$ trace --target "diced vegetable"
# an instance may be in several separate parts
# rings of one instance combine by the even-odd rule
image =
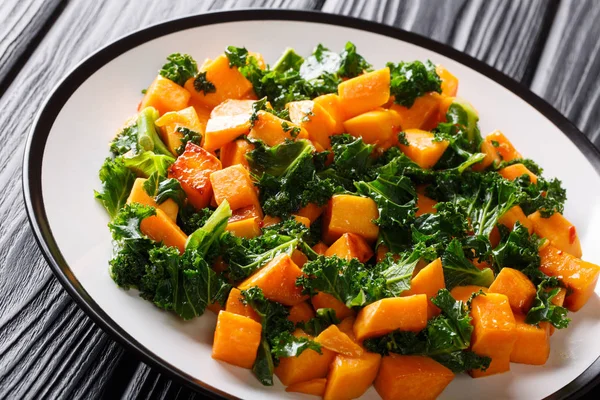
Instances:
[[[326,251],[327,251],[328,247],[327,245],[321,242],[319,242],[312,247],[313,251],[319,255],[325,255]]]
[[[390,94],[390,71],[388,67],[361,75],[338,84],[338,93],[340,101],[340,105],[346,118],[350,118],[368,111],[383,105],[388,102]]]
[[[288,319],[295,324],[308,321],[315,316],[313,309],[308,302],[303,302],[296,304],[290,308],[290,313]]]
[[[308,258],[304,253],[297,249],[295,249],[292,253],[291,257],[293,262],[300,268],[302,268],[307,261],[308,263]]]
[[[406,141],[408,142],[408,145],[400,143],[399,148],[413,161],[423,169],[428,169],[433,167],[438,161],[446,150],[449,143],[446,141],[434,141],[434,134],[429,132],[418,129],[410,129],[404,131]]]
[[[144,184],[147,180],[143,178],[136,178],[128,198],[127,199],[127,204],[136,203],[147,205],[156,208],[160,209],[174,222],[176,222],[179,207],[175,201],[171,199],[168,199],[158,206],[154,198],[150,197],[144,188]]]
[[[206,127],[205,134],[204,148],[209,151],[214,151],[224,146],[233,141],[238,137],[249,133],[251,127],[250,120],[255,102],[251,100],[233,100],[229,99],[215,107],[212,111]]]
[[[528,169],[522,164],[518,163],[506,167],[498,171],[503,177],[510,180],[514,180],[526,174],[529,178],[531,183],[536,184],[537,182],[537,176]]]
[[[332,243],[345,233],[354,233],[359,235],[369,242],[374,241],[377,237],[379,232],[379,228],[373,221],[379,217],[379,212],[376,203],[370,198],[348,195],[335,195],[330,200],[324,215],[323,224],[323,238],[326,243]]]
[[[393,110],[383,109],[376,109],[359,115],[345,121],[344,124],[345,131],[355,137],[361,137],[365,143],[379,145],[383,147],[388,147],[397,141],[397,134],[399,133],[401,121],[397,112]]]
[[[170,111],[178,111],[187,107],[191,95],[189,91],[170,80],[159,75],[158,75],[146,91],[145,95],[140,104],[139,109],[143,109],[147,107],[153,107],[158,110],[159,114],[162,115]]]
[[[317,220],[325,210],[325,206],[319,206],[314,203],[310,203],[296,212],[296,216],[301,216],[307,218],[311,224]]]
[[[245,168],[249,168],[248,162],[246,158],[246,154],[254,149],[254,146],[246,140],[240,139],[228,143],[221,148],[220,153],[220,159],[224,168],[239,164],[245,167]]]
[[[341,320],[350,316],[354,316],[354,311],[341,302],[333,296],[326,293],[320,292],[311,298],[311,302],[315,310],[324,309],[333,309],[335,312],[337,318]]]
[[[530,308],[536,293],[536,289],[532,282],[522,272],[515,269],[505,267],[500,272],[488,290],[488,293],[497,293],[504,294],[508,299],[510,305],[515,312],[526,313]]]
[[[341,258],[348,259],[356,258],[363,263],[370,259],[373,255],[371,248],[367,242],[359,235],[351,233],[345,233],[326,250],[325,256],[331,256],[335,255]]]
[[[533,229],[534,233],[543,238],[548,239],[553,246],[561,250],[566,252],[575,257],[580,258],[582,254],[580,242],[575,226],[570,222],[560,213],[555,213],[548,218],[544,218],[538,210],[534,213],[529,215],[528,218],[533,225]]]
[[[486,155],[480,162],[473,165],[472,169],[475,171],[482,171],[493,165],[500,163],[501,159],[495,147],[491,141],[485,140],[481,142],[481,145],[479,151]]]
[[[482,286],[470,285],[465,286],[457,286],[452,289],[451,292],[452,297],[458,301],[461,301],[465,303],[470,299],[472,295],[481,291],[482,293],[487,294],[488,288]]]
[[[459,83],[458,79],[445,68],[441,65],[436,65],[436,72],[441,80],[441,90],[443,95],[453,97],[457,95],[458,87]]]
[[[507,211],[502,215],[498,219],[498,223],[503,225],[512,230],[515,226],[518,221],[523,226],[528,229],[529,234],[533,234],[533,223],[527,217],[520,206],[516,205]]]
[[[392,355],[383,357],[377,377],[374,383],[375,388],[383,400],[428,400],[437,398],[454,378],[452,371],[434,360],[430,358],[422,356],[390,354]]]
[[[228,312],[250,318],[255,321],[260,323],[261,320],[259,315],[248,305],[243,303],[244,298],[240,290],[236,288],[232,288],[230,292],[224,309]]]
[[[398,120],[402,130],[416,129],[429,130],[433,129],[439,122],[439,111],[442,97],[436,93],[429,93],[417,98],[412,106],[409,108],[399,104],[393,104],[390,109],[396,112],[398,116]]]
[[[213,345],[212,358],[219,360],[244,368],[251,369],[256,358],[258,348],[261,338],[261,334],[262,328],[261,324],[247,317],[226,311],[221,311],[218,316]]]
[[[485,141],[491,144],[495,149],[497,153],[502,161],[511,161],[515,159],[519,159],[523,158],[521,154],[516,150],[510,141],[506,138],[502,132],[498,131],[494,131],[485,137]]]
[[[311,141],[319,143],[325,149],[330,149],[331,147],[329,136],[334,133],[336,124],[335,120],[324,107],[313,101],[305,100],[287,103],[286,107],[289,112],[290,119],[294,124],[303,128],[308,132],[308,136]]]
[[[193,140],[197,145],[201,145],[201,140],[204,135],[208,116],[206,114],[199,116],[195,108],[190,106],[179,111],[166,113],[155,121],[156,126],[160,128],[161,137],[163,141],[172,154],[176,156],[180,154],[185,147],[186,141]]]
[[[524,315],[515,313],[516,328],[515,333],[516,339],[510,357],[511,362],[535,365],[541,365],[545,364],[550,354],[549,331],[550,326],[547,324],[541,324],[538,326],[526,323]]]
[[[317,104],[321,105],[329,114],[335,121],[335,125],[332,134],[339,134],[344,132],[344,128],[343,123],[345,119],[339,96],[334,93],[327,94],[314,98],[313,101]]]
[[[175,247],[182,253],[184,252],[186,243],[188,237],[170,217],[165,212],[160,209],[156,209],[156,215],[143,219],[140,226],[141,232],[153,240],[159,242],[161,242],[170,247]]]
[[[375,379],[381,362],[381,355],[365,352],[359,357],[350,357],[339,354],[335,357],[327,378],[327,384],[324,396],[324,400],[348,400],[357,398],[364,394],[371,385]]]
[[[445,288],[445,284],[442,263],[439,257],[428,265],[420,270],[411,280],[410,289],[402,294],[404,296],[409,296],[415,294],[426,294],[428,302],[427,318],[430,319],[440,314],[440,310],[429,300],[436,296],[439,290]]]
[[[417,209],[414,216],[418,217],[424,214],[431,213],[436,213],[437,211],[435,208],[435,206],[438,202],[422,194],[417,193]]]
[[[315,341],[319,343],[324,347],[337,353],[352,357],[360,357],[364,352],[362,348],[357,344],[346,334],[340,331],[336,325],[331,325],[316,337]]]
[[[217,204],[221,204],[225,200],[229,201],[230,207],[234,210],[250,206],[256,206],[258,210],[260,208],[257,194],[249,173],[247,169],[240,165],[235,165],[213,172],[210,176],[210,180],[214,195]]]
[[[294,392],[306,394],[313,395],[321,397],[324,395],[327,382],[327,378],[318,378],[311,380],[290,385],[286,389],[287,392]]]
[[[254,238],[261,235],[261,231],[260,222],[258,217],[252,217],[243,219],[227,223],[226,230],[230,232],[235,236],[242,237],[248,239]]]

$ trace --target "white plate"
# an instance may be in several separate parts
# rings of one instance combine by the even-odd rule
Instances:
[[[199,61],[220,54],[227,45],[243,46],[262,53],[271,64],[287,46],[293,47],[301,54],[309,54],[318,42],[338,52],[348,40],[354,42],[363,56],[378,68],[390,61],[430,59],[445,66],[460,79],[460,95],[470,101],[480,112],[482,133],[501,129],[524,155],[539,162],[547,176],[556,176],[563,180],[569,196],[565,214],[577,226],[586,260],[600,264],[600,199],[599,154],[579,131],[544,101],[495,70],[453,49],[418,36],[378,24],[337,16],[304,12],[255,10],[207,14],[164,23],[130,35],[101,50],[80,64],[56,89],[40,113],[29,138],[24,165],[24,188],[28,212],[39,243],[58,278],[69,292],[97,323],[152,364],[177,376],[198,389],[208,389],[223,396],[256,399],[304,398],[300,395],[287,393],[279,382],[272,388],[264,387],[247,371],[211,359],[211,346],[215,317],[210,312],[192,322],[183,322],[169,313],[162,312],[133,292],[119,289],[109,276],[107,263],[112,252],[107,213],[93,197],[93,190],[99,187],[98,170],[108,153],[107,144],[126,118],[135,112],[143,89],[152,81],[168,54],[175,52],[189,53]],[[571,328],[556,333],[551,340],[551,356],[543,367],[512,364],[510,373],[479,379],[459,375],[442,394],[444,398],[509,398],[513,399],[560,398],[587,390],[600,369],[599,362],[590,368],[600,355],[600,300],[596,294],[580,312],[572,314]],[[379,399],[373,388],[363,398]]]

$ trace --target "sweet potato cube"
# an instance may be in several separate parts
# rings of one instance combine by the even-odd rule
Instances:
[[[184,151],[170,167],[168,173],[169,178],[174,178],[179,181],[188,198],[189,203],[193,205],[196,209],[201,209],[207,207],[210,203],[213,192],[209,177],[213,172],[221,169],[221,163],[215,156],[201,147],[189,142],[188,142]]]
[[[211,93],[206,93],[203,91],[196,91],[194,84],[195,78],[190,78],[184,85],[191,95],[192,98],[196,103],[201,104],[205,107],[211,109],[228,99],[243,99],[245,95],[252,90],[252,84],[239,72],[237,67],[229,67],[229,59],[223,54],[205,66],[202,72],[206,72],[206,80],[212,83],[215,87],[215,91]]]
[[[329,136],[333,134],[336,126],[336,121],[323,106],[311,100],[289,102],[286,106],[289,112],[290,119],[293,123],[307,130],[308,137],[311,141],[319,143],[325,149],[330,149],[331,147]]]
[[[339,400],[354,399],[363,395],[369,388],[375,379],[381,362],[381,356],[378,354],[365,352],[359,357],[350,357],[340,354],[336,356],[331,366],[327,379],[327,384],[324,396],[324,400]]]
[[[425,328],[427,324],[427,316],[428,300],[426,295],[420,294],[406,297],[386,298],[365,306],[358,314],[354,326],[354,332],[356,337],[359,341],[367,338],[384,335],[398,329],[400,330],[417,332]]]
[[[318,335],[315,340],[326,348],[337,353],[352,357],[360,357],[364,352],[361,346],[354,342],[348,335],[343,332],[335,325],[331,325]]]
[[[233,211],[231,216],[228,221],[230,223],[250,218],[257,218],[262,219],[263,215],[260,206],[255,205],[252,205],[241,208],[239,208]]]
[[[300,216],[307,218],[312,224],[318,217],[320,217],[325,210],[326,206],[319,206],[313,203],[309,203],[309,204],[297,211],[295,215]]]
[[[343,82],[338,87],[338,92],[341,108],[346,118],[350,118],[368,111],[387,103],[390,95],[390,69],[387,67],[382,69],[360,75],[356,77]]]
[[[262,289],[264,294],[267,299],[281,303],[288,306],[292,306],[306,300],[307,296],[302,295],[302,291],[301,287],[296,286],[296,279],[302,275],[302,271],[298,267],[287,254],[281,254],[272,260],[238,286],[240,290],[244,290],[256,286]]]
[[[472,351],[479,355],[491,357],[492,361],[489,367],[486,371],[478,370],[473,370],[469,373],[474,377],[480,377],[505,372],[510,370],[510,357],[516,337],[516,332],[515,319],[507,297],[501,293],[488,293],[484,296],[478,296],[474,298],[471,304],[472,308],[471,314],[473,319],[472,322],[474,327],[473,334],[471,339]]]
[[[248,168],[249,166],[248,162],[246,158],[246,154],[254,149],[254,145],[243,139],[239,139],[232,142],[228,143],[221,148],[220,153],[220,159],[224,168],[238,164]]]
[[[510,141],[503,135],[503,133],[497,130],[487,135],[484,140],[489,143],[495,148],[497,153],[502,161],[510,161],[514,159],[519,159],[523,158],[521,154],[517,151]]]
[[[442,91],[442,95],[453,97],[457,96],[459,82],[458,78],[452,74],[443,66],[438,64],[436,67],[436,72],[442,81],[441,86]]]
[[[259,111],[257,114],[257,119],[254,124],[248,135],[249,138],[262,140],[266,144],[269,146],[274,146],[283,143],[286,139],[290,140],[292,139],[291,132],[293,128],[298,126],[288,121],[286,121],[266,111]]]
[[[176,112],[172,111],[165,114],[163,116],[156,120],[155,124],[160,128],[161,138],[167,147],[173,154],[177,156],[177,150],[182,144],[183,135],[179,130],[179,128],[187,128],[204,136],[206,125],[206,121],[204,118],[200,118],[195,108],[191,106]]]
[[[275,225],[281,222],[281,218],[267,215],[268,216],[264,216],[262,227],[265,228],[270,226]]]
[[[156,108],[160,115],[170,111],[178,111],[187,107],[191,95],[189,91],[170,80],[159,75],[158,75],[148,88],[140,104],[139,108],[140,110],[150,106]]]
[[[439,111],[442,97],[437,93],[429,93],[417,98],[414,103],[410,108],[397,104],[393,104],[390,109],[398,113],[400,125],[402,130],[416,129],[429,130],[433,129],[439,122]]]
[[[512,309],[516,312],[525,313],[530,309],[536,294],[536,289],[532,282],[520,271],[510,268],[503,268],[489,287],[488,293],[497,293],[504,294],[507,298]]]
[[[288,319],[295,324],[302,322],[306,322],[315,316],[313,309],[309,303],[305,301],[297,304],[291,307],[289,313]]]
[[[433,400],[437,398],[454,378],[452,371],[429,357],[421,356],[391,354],[391,355],[383,357],[377,377],[374,383],[375,388],[383,400]]]
[[[339,96],[334,93],[327,94],[314,98],[313,101],[317,104],[321,105],[329,114],[335,121],[335,125],[332,134],[339,134],[344,132],[344,128],[343,123],[344,119],[345,119]]]
[[[438,258],[419,271],[411,280],[411,288],[402,294],[402,296],[407,296],[417,294],[426,294],[428,303],[427,316],[429,320],[440,313],[440,309],[432,303],[430,299],[436,296],[439,290],[445,288],[444,274],[440,257]]]
[[[422,168],[427,169],[432,168],[442,156],[449,144],[447,141],[434,141],[434,135],[433,133],[417,129],[404,130],[409,145],[400,144],[399,147],[408,157]]]
[[[348,307],[343,303],[339,300],[333,296],[322,292],[320,292],[311,298],[311,302],[315,310],[318,310],[322,308],[329,308],[334,310],[337,318],[341,320],[347,317],[355,315],[354,311]]]
[[[295,249],[292,253],[291,257],[294,263],[300,268],[301,268],[308,262],[308,258],[304,253],[297,249]]]
[[[211,113],[206,128],[205,135],[205,139],[203,147],[209,151],[213,151],[231,142],[241,135],[249,134],[250,128],[250,119],[255,101],[251,100],[236,100],[228,99],[214,108]]]
[[[289,357],[281,358],[279,364],[275,369],[275,373],[282,383],[287,386],[302,382],[308,381],[313,379],[326,378],[329,367],[335,357],[335,353],[323,347],[321,349],[322,355],[311,349],[304,350],[298,357]],[[292,334],[297,337],[306,337],[310,339],[315,339],[301,330],[298,329]]]
[[[581,258],[582,254],[580,242],[575,226],[571,223],[560,213],[554,213],[550,218],[543,218],[538,210],[534,213],[529,215],[528,218],[533,224],[533,231],[539,236],[548,239],[553,246],[568,253],[577,258]]]
[[[329,257],[335,255],[350,261],[352,258],[356,258],[362,263],[363,263],[370,259],[373,255],[373,251],[366,241],[359,235],[351,233],[345,233],[327,249],[325,256]]]
[[[353,341],[358,342],[354,334],[353,328],[355,321],[355,316],[350,316],[341,320],[341,322],[337,325],[339,330],[349,336]]]
[[[374,144],[383,144],[395,138],[400,130],[400,118],[397,111],[380,108],[359,115],[345,121],[344,124],[345,131],[355,137],[361,137],[365,143]]]
[[[550,276],[554,276],[561,280],[568,290],[568,294],[565,298],[563,305],[571,311],[578,311],[588,300],[593,295],[600,271],[600,267],[596,265],[582,260],[550,244],[540,250],[541,263],[540,267],[541,271]]]
[[[479,292],[480,290],[484,293],[488,293],[488,288],[482,286],[472,285],[467,285],[465,286],[457,286],[453,288],[450,292],[453,298],[459,301],[467,302],[473,293]]]
[[[480,147],[480,152],[486,155],[485,156],[484,159],[478,163],[473,165],[472,168],[475,171],[482,171],[486,169],[490,166],[498,163],[501,161],[500,157],[493,144],[489,141],[483,140]]]
[[[187,240],[187,236],[179,227],[164,211],[157,207],[156,211],[156,215],[145,218],[141,221],[140,228],[141,232],[156,242],[160,242],[169,247],[176,247],[182,254],[185,250],[185,245]]]
[[[549,334],[549,324],[540,324],[540,326],[533,325],[526,323],[524,314],[515,313],[516,329],[515,328],[516,339],[510,357],[511,362],[535,365],[541,365],[545,364],[549,356],[550,351]]]
[[[318,254],[321,255],[325,255],[326,251],[327,251],[328,247],[325,243],[321,242],[320,242],[316,244],[311,248]]]
[[[150,206],[156,208],[161,209],[172,221],[176,222],[178,211],[178,206],[176,202],[171,199],[168,199],[159,205],[156,202],[151,196],[149,196],[143,186],[146,181],[144,178],[136,178],[126,204],[137,203]]]
[[[243,303],[243,296],[238,288],[232,288],[229,294],[228,298],[226,302],[225,309],[228,312],[250,318],[255,321],[260,323],[262,318],[256,313],[252,307]]]
[[[498,218],[498,223],[503,225],[512,230],[514,227],[517,221],[522,225],[527,228],[530,234],[533,233],[533,224],[530,219],[527,218],[520,206],[516,205],[518,206],[514,206]]]
[[[261,334],[262,328],[261,324],[250,318],[227,311],[220,311],[218,315],[213,345],[212,358],[219,360],[224,361],[230,364],[249,369],[253,366],[261,339]]]
[[[379,232],[379,228],[373,221],[379,217],[379,212],[376,204],[373,200],[369,198],[351,195],[334,195],[329,202],[323,218],[323,238],[325,242],[331,244],[345,233],[354,233],[363,237],[366,241],[371,242],[376,240]]]
[[[417,193],[417,210],[415,214],[418,217],[424,214],[429,213],[437,213],[435,206],[438,202],[422,194]]]
[[[255,206],[259,204],[258,197],[249,173],[247,169],[240,165],[235,165],[213,172],[210,177],[215,199],[219,205],[225,200],[229,201],[230,207],[234,210],[249,206]]]
[[[248,239],[254,238],[261,235],[260,221],[258,217],[253,217],[239,220],[232,222],[228,222],[225,230],[231,232],[235,236],[242,237]]]
[[[504,168],[499,170],[498,173],[508,180],[514,180],[524,175],[529,176],[531,183],[536,184],[537,182],[537,176],[534,174],[526,167],[523,164],[517,163]]]
[[[294,392],[312,395],[321,397],[324,395],[327,382],[327,378],[319,378],[303,382],[301,382],[291,385],[286,388],[286,392]]]
[[[303,225],[308,228],[310,228],[311,223],[310,219],[307,218],[303,216],[297,215],[292,215],[295,221]]]

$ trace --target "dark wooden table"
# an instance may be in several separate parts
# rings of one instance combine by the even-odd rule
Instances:
[[[300,0],[228,1],[109,0],[105,1],[67,0],[0,0],[0,186],[2,190],[0,197],[0,398],[192,398],[193,393],[140,361],[101,330],[76,306],[52,274],[35,243],[24,209],[21,187],[21,173],[24,143],[34,116],[54,85],[78,62],[99,48],[127,33],[168,19],[215,10],[263,7],[308,9],[354,16],[400,27],[448,44],[488,63],[539,94],[573,121],[596,145],[600,143],[600,0],[388,0]]]

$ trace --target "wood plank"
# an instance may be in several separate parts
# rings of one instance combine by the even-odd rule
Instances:
[[[543,0],[521,1],[446,0],[442,2],[435,0],[405,0],[379,1],[361,0],[357,1],[327,0],[322,11],[353,16],[380,22],[402,28],[450,45],[475,57],[491,65],[517,80],[527,83],[531,78],[531,73],[537,62],[538,49],[544,43],[544,34],[552,20],[554,1]]]
[[[3,128],[0,133],[0,185],[4,188],[0,200],[0,285],[0,398],[81,397],[98,397],[116,381],[112,374],[124,375],[127,379],[135,374],[139,363],[135,360],[132,368],[120,370],[119,366],[130,361],[131,356],[104,333],[77,307],[58,283],[45,263],[35,242],[25,214],[21,192],[21,167],[25,133],[29,130],[33,117],[56,82],[70,69],[93,51],[127,32],[167,19],[220,8],[274,7],[314,8],[319,1],[286,1],[200,2],[192,1],[166,2],[159,0],[145,1],[141,10],[139,3],[116,0],[101,2],[74,0],[69,2],[60,16],[20,70],[0,100],[0,123]],[[167,378],[160,376],[161,382],[170,382]]]
[[[600,72],[600,23],[600,8],[597,1],[591,0],[566,0],[561,2],[556,18],[545,47],[531,87],[531,89],[549,102],[578,126],[590,139],[596,146],[600,147]]]
[[[26,61],[27,55],[37,46],[39,36],[43,36],[44,31],[60,11],[63,0],[31,0],[27,1],[15,0],[3,0],[0,4],[0,16],[2,16],[2,24],[0,24],[0,97],[4,91],[15,70]]]

